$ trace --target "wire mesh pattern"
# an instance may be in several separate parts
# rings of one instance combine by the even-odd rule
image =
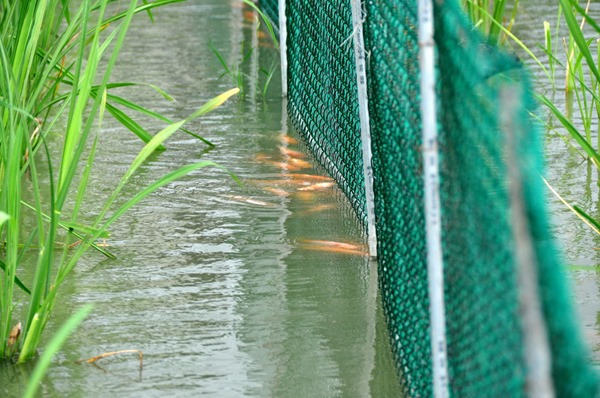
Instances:
[[[529,88],[529,80],[519,60],[487,44],[462,13],[457,0],[434,2],[437,57],[442,223],[449,376],[452,397],[516,397],[528,395],[528,377],[519,275],[518,247],[528,244],[534,258],[531,265],[536,268],[540,301],[552,359],[552,385],[557,397],[598,397],[599,383],[580,333],[546,216],[544,191],[539,176],[543,169],[541,132],[528,115],[535,107]],[[397,368],[405,394],[412,397],[432,397],[432,378],[422,170],[417,2],[413,0],[364,1],[364,30],[371,125],[380,287]],[[289,112],[293,124],[354,205],[358,218],[365,222],[365,202],[356,79],[352,42],[353,28],[350,0],[296,0],[287,2]],[[512,218],[516,201],[523,205],[529,243],[519,242]],[[510,161],[519,171],[520,196],[515,196],[513,176],[509,172]],[[508,100],[515,109],[508,126],[502,115]]]
[[[519,310],[517,267],[515,260],[513,231],[510,222],[510,206],[503,127],[499,115],[499,90],[512,80],[517,84],[525,78],[517,60],[486,45],[459,12],[455,9],[452,16],[440,16],[436,25],[436,41],[439,50],[440,98],[440,151],[443,155],[441,166],[442,184],[441,193],[446,291],[447,330],[449,366],[452,370],[451,385],[455,396],[477,397],[487,390],[493,391],[495,396],[519,397],[525,394],[525,366]]]
[[[335,1],[320,2],[301,0],[287,3],[286,15],[288,19],[288,54],[289,98],[288,107],[293,125],[307,141],[317,157],[349,198],[361,221],[366,219],[364,179],[362,173],[362,159],[356,73],[352,38],[353,30],[351,10],[348,2],[346,7]]]
[[[377,3],[367,2],[366,13],[368,17],[364,26],[366,51],[370,54],[368,73],[375,192],[379,259],[378,269],[383,301],[397,366],[401,374],[401,380],[407,396],[431,396],[431,366],[423,366],[430,362],[431,354],[430,350],[425,230],[421,160],[421,142],[419,92],[418,48],[416,22],[416,4],[408,7],[397,1]],[[406,21],[400,24],[396,21]]]

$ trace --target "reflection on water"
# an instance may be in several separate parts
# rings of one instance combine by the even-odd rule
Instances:
[[[375,268],[364,253],[364,238],[348,204],[327,178],[313,169],[305,149],[287,132],[277,81],[269,90],[269,97],[262,100],[257,82],[259,67],[268,67],[277,55],[256,32],[257,20],[236,2],[208,0],[177,4],[155,12],[156,24],[151,26],[142,16],[133,27],[113,80],[142,81],[160,85],[178,100],[170,105],[150,90],[139,88],[121,94],[174,119],[185,117],[212,97],[232,87],[226,78],[217,79],[223,70],[208,46],[212,45],[233,65],[238,59],[242,42],[259,48],[243,71],[248,74],[246,102],[231,101],[216,111],[187,125],[189,129],[202,135],[218,145],[212,149],[182,133],[168,141],[168,151],[153,155],[134,177],[124,193],[124,198],[176,167],[203,159],[216,161],[241,178],[240,186],[221,169],[204,168],[166,187],[135,208],[112,229],[109,248],[119,259],[107,260],[92,252],[81,262],[63,291],[49,333],[82,303],[94,303],[95,309],[58,355],[43,385],[44,396],[69,397],[117,396],[122,397],[200,396],[399,396],[399,384],[395,374],[377,290]],[[86,211],[93,215],[142,145],[132,134],[107,121],[102,130],[93,187],[89,191]],[[30,364],[20,367],[0,365],[0,396],[21,396]],[[100,360],[96,366],[74,364],[76,360],[122,349],[138,349],[144,352],[144,372],[140,381],[136,354],[124,354]]]
[[[600,312],[600,292],[598,271],[592,267],[600,264],[600,237],[582,222],[556,197],[548,192],[554,234],[559,240],[566,265],[578,267],[569,271],[574,289],[576,304],[584,329],[584,334],[594,350],[594,362],[600,362],[600,337],[598,319]],[[569,148],[558,134],[569,135],[563,130],[546,134],[545,147],[547,169],[546,174],[548,182],[569,202],[578,205],[596,219],[600,219],[600,192],[598,188],[598,169],[582,159],[577,152]],[[555,35],[558,10],[558,2],[545,0],[532,3],[519,3],[520,10],[514,32],[535,54],[547,66],[548,58],[536,44],[543,44],[544,37],[543,22],[548,20]],[[543,94],[552,99],[559,109],[566,110],[564,90],[565,71],[557,67],[556,84],[558,90],[554,93],[547,89],[543,90]],[[541,68],[526,55],[522,54],[522,58],[528,65],[539,87],[549,88],[551,85]],[[553,45],[558,59],[564,64],[566,58],[563,41],[565,25],[562,20],[562,29]],[[592,4],[589,14],[596,19],[600,19],[600,9]],[[545,120],[550,120],[549,112],[542,107],[539,112]],[[597,129],[592,127],[592,141],[597,142]],[[581,120],[575,117],[575,122],[580,124]]]

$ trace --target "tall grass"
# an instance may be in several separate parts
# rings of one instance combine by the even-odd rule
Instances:
[[[541,103],[547,106],[554,118],[572,140],[564,140],[596,167],[600,170],[600,130],[598,132],[600,115],[600,71],[598,65],[600,58],[600,46],[597,38],[600,33],[600,27],[597,21],[588,15],[591,1],[584,2],[582,6],[577,0],[559,0],[559,22],[562,18],[568,30],[568,36],[564,43],[566,63],[561,63],[552,45],[547,45],[545,51],[552,63],[562,67],[566,76],[564,88],[567,107],[563,110],[559,109],[550,99],[543,95],[538,96]],[[566,205],[596,232],[600,232],[600,222],[589,215],[581,208],[576,205]],[[592,137],[596,126],[597,141],[593,142]],[[553,190],[562,201],[567,203],[558,193]],[[553,82],[553,87],[560,87]],[[595,36],[589,38],[590,32]]]
[[[60,288],[83,254],[92,246],[100,250],[94,243],[119,216],[158,188],[191,171],[215,165],[209,161],[190,164],[168,174],[116,207],[115,203],[130,178],[151,153],[162,148],[165,140],[191,119],[202,115],[217,107],[239,90],[234,89],[216,97],[184,120],[174,122],[111,93],[112,88],[137,84],[131,82],[111,83],[109,79],[134,14],[145,12],[152,18],[152,8],[183,0],[158,0],[151,3],[132,0],[123,8],[124,3],[110,0],[33,0],[29,1],[1,1],[0,7],[0,238],[2,245],[0,252],[0,358],[17,358],[20,363],[34,356],[54,307],[60,304]],[[79,212],[85,206],[84,197],[93,167],[98,138],[97,131],[107,111],[146,143],[90,225],[79,224]],[[126,114],[123,108],[149,115],[169,124],[153,136]],[[59,121],[67,125],[61,133],[59,154],[48,149],[49,132],[58,129]],[[27,300],[22,318],[15,320],[15,289],[24,290]],[[33,280],[25,281],[21,278],[23,267],[34,266]],[[25,254],[36,252],[35,264],[25,263]],[[23,201],[24,188],[32,193],[30,202]],[[26,229],[26,219],[35,219],[34,227]],[[75,249],[68,249],[74,240],[82,240]],[[60,248],[56,243],[59,236],[65,243]],[[168,98],[167,94],[155,87],[158,92]]]
[[[600,42],[597,38],[600,33],[600,24],[587,14],[592,1],[588,0],[580,4],[579,0],[559,0],[555,36],[549,22],[544,22],[544,37],[539,39],[543,44],[538,45],[547,57],[547,64],[535,56],[533,51],[511,33],[510,29],[514,20],[518,0],[514,2],[510,23],[506,23],[507,17],[503,15],[504,1],[490,2],[486,0],[464,0],[463,4],[467,13],[475,24],[489,37],[490,42],[495,42],[498,36],[497,32],[501,32],[505,38],[516,44],[537,63],[547,78],[547,82],[542,83],[539,91],[545,94],[535,94],[539,102],[550,111],[551,118],[543,122],[550,131],[566,131],[566,135],[561,134],[566,143],[600,170],[600,73],[598,65],[600,58]],[[555,195],[596,232],[600,231],[600,222],[595,220],[582,209],[576,205],[568,203],[557,191],[551,188]],[[560,109],[553,100],[559,87],[564,87],[563,93],[566,100],[566,109]],[[567,37],[560,42],[559,33],[562,23],[568,29]],[[564,72],[565,80],[564,86],[557,83],[557,72]],[[586,37],[584,31],[593,33],[593,37]],[[597,141],[593,143],[594,127]],[[551,92],[550,99],[545,95]],[[564,51],[563,57],[559,52]],[[548,83],[549,87],[543,84]]]
[[[493,45],[506,40],[505,32],[510,32],[515,20],[518,9],[519,0],[515,0],[512,5],[512,10],[510,15],[507,14],[507,0],[462,0],[462,4],[463,8],[475,26],[479,28],[482,33],[487,37],[489,43]]]

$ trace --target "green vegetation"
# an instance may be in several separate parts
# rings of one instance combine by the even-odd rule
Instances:
[[[515,0],[512,6],[512,11],[507,21],[506,9],[507,1],[503,0],[489,1],[491,0],[462,0],[463,7],[469,17],[488,39],[491,45],[506,41],[506,35],[500,35],[504,31],[510,32],[515,20],[517,13],[519,0]]]
[[[589,0],[583,8],[576,0],[559,0],[560,7],[558,11],[556,41],[558,40],[558,32],[563,21],[568,30],[568,36],[564,41],[564,58],[567,62],[561,62],[556,49],[561,47],[559,43],[554,43],[549,22],[544,22],[545,38],[545,45],[543,49],[549,60],[549,75],[552,97],[541,94],[537,95],[539,101],[549,109],[552,117],[544,122],[548,130],[555,131],[561,135],[567,144],[596,167],[600,169],[600,137],[595,144],[592,139],[593,134],[592,129],[597,123],[600,118],[600,75],[597,65],[599,49],[597,39],[586,37],[586,32],[592,31],[596,35],[600,32],[600,28],[595,20],[587,14],[590,4]],[[582,220],[595,231],[599,232],[599,222],[585,212],[582,208],[563,199],[557,191],[553,190],[556,196]],[[565,75],[564,93],[566,100],[566,107],[563,111],[554,103],[552,99],[557,89],[556,73],[558,67]],[[560,134],[566,131],[566,135]]]
[[[243,70],[253,56],[257,56],[257,52],[255,47],[248,47],[246,42],[241,42],[239,59],[230,65],[222,54],[215,47],[211,46],[210,48],[217,58],[223,70],[219,78],[227,76],[231,82],[240,90],[240,98],[245,100],[247,91],[246,82],[249,78]],[[258,6],[249,0],[241,0],[247,7],[246,9],[257,14],[264,25],[274,46],[273,53],[274,57],[270,64],[267,68],[259,67],[259,73],[263,76],[262,85],[259,90],[263,99],[266,98],[267,91],[275,72],[278,70],[278,64],[279,46],[278,39],[272,24],[267,15],[262,12]],[[260,33],[261,25],[259,21],[256,28],[256,34]],[[258,79],[256,84],[260,85]]]
[[[208,141],[183,128],[185,123],[212,110],[237,93],[238,89],[230,90],[210,101],[184,120],[174,122],[112,93],[113,88],[136,85],[132,82],[111,83],[109,79],[134,14],[147,13],[152,20],[152,8],[183,0],[159,0],[138,6],[136,0],[130,0],[128,5],[110,0],[38,0],[0,3],[0,241],[0,357],[26,361],[35,355],[54,307],[60,304],[60,288],[83,254],[91,247],[110,257],[108,252],[93,243],[126,211],[160,187],[189,172],[215,164],[205,161],[185,166],[166,175],[130,198],[121,198],[122,189],[151,153],[164,148],[162,143],[179,129],[211,145]],[[85,207],[84,196],[92,173],[98,138],[98,130],[106,111],[140,138],[145,144],[110,196],[91,225],[82,225],[79,220],[80,210]],[[153,136],[124,112],[123,108],[153,117],[168,125]],[[66,324],[48,350],[50,354],[86,313],[82,313]],[[26,300],[24,316],[14,313],[16,300]],[[24,267],[34,267],[33,280],[25,280],[21,277]],[[49,151],[49,140],[61,150]],[[150,86],[166,98],[171,98],[157,87]],[[74,249],[69,248],[75,241],[81,241]]]
[[[583,7],[577,0],[559,0],[559,4],[556,26],[556,32],[553,36],[550,22],[544,22],[544,33],[543,44],[538,45],[547,57],[547,63],[543,62],[515,36],[510,32],[517,14],[518,0],[514,1],[511,14],[507,21],[505,1],[491,2],[484,0],[465,0],[463,4],[466,12],[472,20],[492,42],[498,42],[499,33],[503,34],[503,39],[508,39],[507,43],[517,45],[540,66],[546,77],[546,81],[538,82],[539,93],[551,93],[550,98],[545,94],[536,94],[538,101],[550,111],[551,117],[547,120],[540,120],[548,130],[560,134],[564,141],[584,158],[600,169],[600,133],[596,131],[597,142],[593,142],[593,127],[597,128],[600,117],[600,72],[597,65],[600,58],[600,48],[598,37],[600,26],[588,13],[590,1],[585,2]],[[589,215],[579,206],[568,203],[557,191],[550,187],[552,191],[562,202],[595,231],[600,233],[600,222]],[[557,70],[565,75],[564,94],[567,106],[563,111],[553,101],[560,84],[557,84]],[[559,42],[559,32],[563,22],[568,31],[567,38],[563,39],[563,43]],[[586,33],[592,31],[595,37],[586,37]]]

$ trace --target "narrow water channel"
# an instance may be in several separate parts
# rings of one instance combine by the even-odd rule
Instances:
[[[199,0],[172,5],[156,11],[154,26],[141,14],[132,27],[113,80],[155,83],[178,100],[169,104],[149,88],[128,89],[120,94],[176,120],[187,116],[211,98],[233,87],[219,62],[210,46],[214,47],[231,66],[239,62],[241,47],[255,51],[241,69],[246,73],[246,101],[233,100],[207,116],[189,123],[188,128],[217,144],[213,149],[182,133],[171,138],[165,152],[155,154],[134,177],[124,199],[168,171],[199,160],[215,161],[240,178],[240,186],[221,169],[205,168],[168,186],[132,210],[112,229],[107,244],[118,260],[109,260],[91,252],[81,262],[63,290],[48,332],[48,336],[77,308],[86,303],[94,304],[93,313],[75,332],[55,360],[42,387],[44,397],[154,397],[241,396],[268,397],[399,396],[399,385],[394,369],[379,298],[374,265],[367,259],[362,231],[343,196],[327,179],[302,175],[323,175],[287,125],[277,72],[263,99],[260,67],[268,70],[277,54],[250,11],[239,6],[239,1]],[[88,194],[86,213],[94,214],[142,145],[137,138],[116,123],[106,120],[101,131],[94,181]],[[0,366],[0,397],[20,397],[32,366]],[[126,349],[143,351],[145,361],[140,375],[137,354],[123,354],[101,360],[96,366],[74,362],[108,352]],[[164,127],[150,124],[152,132]],[[343,242],[348,245],[336,245],[324,241]]]

